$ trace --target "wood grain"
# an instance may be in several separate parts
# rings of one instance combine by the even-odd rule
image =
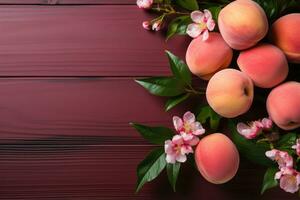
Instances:
[[[121,200],[136,199],[154,199],[158,200],[169,199],[210,199],[215,200],[220,199],[224,200],[243,199],[271,199],[275,200],[290,199],[297,199],[297,196],[288,194],[278,190],[269,191],[265,196],[260,197],[259,192],[261,179],[263,174],[263,168],[255,168],[250,163],[244,162],[234,180],[224,185],[215,185],[207,183],[193,168],[189,168],[183,167],[179,181],[180,188],[176,194],[172,192],[164,172],[155,182],[146,185],[139,194],[134,194],[135,182],[135,168],[144,155],[148,153],[152,147],[148,146],[108,146],[98,145],[79,147],[67,146],[63,148],[53,148],[15,145],[11,145],[6,147],[0,146],[0,175],[1,179],[0,188],[1,199],[93,199]]]
[[[187,45],[189,41],[188,37],[183,38],[179,37],[165,44],[164,37],[159,37],[158,33],[152,33],[143,29],[141,24],[144,19],[149,19],[148,14],[134,6],[68,6],[58,7],[22,6],[0,6],[0,25],[1,29],[0,46],[0,76],[135,76],[166,75],[170,73],[166,56],[164,54],[164,49],[171,49],[175,53],[183,57]]]
[[[8,140],[25,139],[34,139],[51,137],[72,136],[98,136],[104,138],[114,144],[119,144],[123,141],[121,139],[126,139],[127,144],[136,144],[143,141],[133,129],[129,126],[129,122],[136,122],[145,123],[151,125],[157,125],[162,124],[171,126],[172,115],[180,113],[180,115],[191,106],[186,106],[168,113],[163,111],[164,99],[152,96],[140,86],[134,82],[133,78],[28,78],[9,78],[5,79],[1,78],[0,81],[1,96],[0,101],[0,142],[4,143]]]
[[[278,189],[268,191],[262,198],[259,194],[264,169],[243,160],[237,176],[230,182],[224,185],[215,185],[207,183],[194,169],[184,166],[179,179],[179,192],[173,193],[168,185],[165,173],[151,184],[147,184],[139,194],[134,194],[135,182],[135,167],[154,146],[145,141],[127,123],[132,121],[154,125],[162,124],[171,127],[171,116],[181,114],[204,100],[192,101],[169,113],[163,111],[164,99],[152,96],[134,82],[132,77],[171,74],[163,50],[170,49],[183,58],[185,50],[190,40],[186,38],[176,38],[165,44],[163,33],[151,33],[142,29],[141,22],[151,18],[151,15],[137,8],[133,0],[0,0],[0,9],[0,25],[1,29],[0,50],[0,199],[81,199],[122,200],[209,199],[213,200],[256,199],[297,199],[296,195],[287,194]]]

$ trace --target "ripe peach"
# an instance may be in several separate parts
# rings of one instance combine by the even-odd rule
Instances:
[[[288,63],[284,54],[280,49],[275,46],[267,44],[263,44],[241,52],[237,60],[239,68],[251,78],[256,86],[264,88],[270,88],[275,86],[285,80],[288,74]]]
[[[225,69],[216,73],[210,80],[207,87],[206,93],[206,97],[209,104],[213,110],[222,116],[228,118],[232,118],[240,115],[248,111],[252,103],[253,99],[253,84],[250,78],[244,73],[240,71],[233,69]]]
[[[227,182],[232,179],[235,175],[238,169],[239,165],[239,155],[238,151],[236,147],[228,137],[223,134],[219,133],[215,133],[205,137],[201,140],[197,146],[195,153],[195,159],[198,169],[204,178],[208,181],[215,184],[221,184]]]
[[[268,21],[265,13],[263,9],[255,2],[251,0],[236,0],[226,6],[220,11],[218,19],[218,23],[220,32],[226,42],[234,49],[241,50],[246,49],[254,45],[263,38],[267,34],[268,30]]]
[[[282,17],[276,20],[273,24],[271,28],[270,35],[270,37],[273,43],[283,50],[283,51],[286,55],[289,61],[295,63],[300,63],[300,36],[299,38],[300,32],[300,13],[292,13],[294,14],[289,14]]]
[[[202,41],[201,36],[193,40],[192,41],[189,46],[186,53],[186,61],[189,68],[192,73],[201,78],[205,80],[210,79],[213,74],[221,69],[228,67],[231,61],[233,53],[232,54],[232,49],[228,46],[219,33],[212,32],[209,37],[207,41]]]
[[[276,125],[285,130],[291,130],[300,127],[300,82],[291,81],[282,84],[273,89],[270,93],[267,99],[267,109],[269,115]]]

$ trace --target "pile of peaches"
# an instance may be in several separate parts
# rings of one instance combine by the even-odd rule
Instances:
[[[186,62],[191,72],[195,75],[205,80],[209,80],[206,92],[206,97],[209,104],[214,111],[220,115],[227,118],[234,118],[247,112],[252,104],[254,96],[254,86],[261,88],[267,88],[271,89],[266,101],[266,105],[269,116],[277,126],[285,130],[291,130],[300,127],[300,84],[298,80],[290,81],[286,81],[289,72],[289,63],[300,63],[300,13],[294,13],[283,16],[269,26],[267,17],[263,9],[256,2],[249,0],[236,0],[224,7],[220,12],[218,18],[218,27],[220,33],[214,32],[210,33],[209,38],[204,42],[200,36],[191,42],[186,53]],[[236,64],[239,69],[229,68],[227,67],[234,65],[233,59],[234,51],[239,53]],[[290,67],[300,67],[298,64]]]

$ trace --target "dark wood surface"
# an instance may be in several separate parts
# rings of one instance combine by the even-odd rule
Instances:
[[[171,126],[171,118],[174,114],[181,115],[193,105],[188,103],[169,113],[163,111],[164,99],[151,96],[132,80],[136,77],[170,74],[164,50],[170,49],[183,58],[189,39],[185,38],[178,38],[165,43],[161,33],[150,33],[141,29],[141,22],[150,16],[136,7],[133,0],[64,0],[58,1],[32,0],[0,0],[0,4],[24,4],[22,5],[0,5],[0,89],[1,93],[0,104],[0,199],[127,199],[155,200],[176,199],[276,199],[297,199],[297,196],[285,193],[278,189],[267,192],[264,196],[259,196],[264,169],[243,160],[237,176],[227,184],[215,185],[208,183],[193,169],[184,168],[179,179],[180,188],[177,193],[172,193],[164,173],[158,180],[146,185],[138,195],[134,193],[136,177],[135,169],[140,160],[154,147],[146,142],[127,124],[131,121],[149,124],[160,124]],[[96,4],[92,5],[49,5],[56,4]]]

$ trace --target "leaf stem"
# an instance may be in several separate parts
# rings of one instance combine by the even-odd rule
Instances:
[[[188,84],[188,87],[190,87],[185,89],[185,90],[190,93],[197,95],[201,95],[205,94],[205,89],[201,90],[203,91],[198,91],[193,88],[191,84]]]
[[[164,12],[164,14],[169,15],[175,14],[182,15],[190,15],[190,13],[186,12],[181,12],[177,11],[170,5],[165,5],[164,7],[160,7],[158,3],[158,6],[151,9],[152,10],[158,12]]]
[[[205,93],[198,91],[197,91],[192,88],[193,89],[187,89],[186,87],[185,91],[196,95],[201,95],[205,94]]]

